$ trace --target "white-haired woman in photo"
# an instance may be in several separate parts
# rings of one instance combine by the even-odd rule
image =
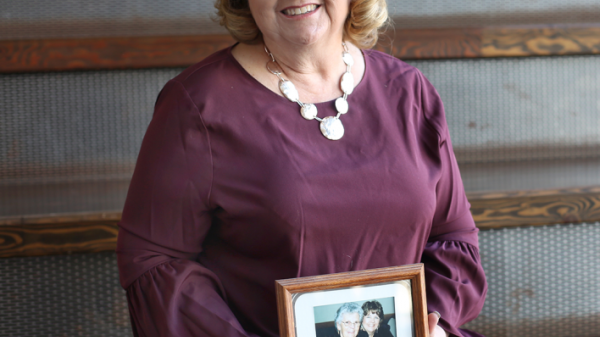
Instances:
[[[363,316],[363,311],[361,307],[355,303],[349,302],[350,303],[345,303],[337,310],[336,315],[334,322],[339,336],[344,337],[356,337],[360,329],[361,324]]]

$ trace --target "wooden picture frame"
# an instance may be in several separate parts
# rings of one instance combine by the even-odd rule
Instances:
[[[360,306],[367,301],[380,303],[385,317],[386,325],[392,322],[394,326],[389,329],[395,331],[394,337],[429,337],[424,274],[424,267],[422,263],[409,265],[297,278],[276,281],[280,337],[339,337],[339,328],[352,335],[357,323],[335,324],[336,311],[343,306],[357,308],[350,301]],[[394,318],[393,323],[390,317]]]

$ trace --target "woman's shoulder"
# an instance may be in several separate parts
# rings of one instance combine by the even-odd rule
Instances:
[[[225,64],[231,63],[230,56],[231,58],[231,48],[234,46],[231,46],[217,51],[185,69],[180,74],[175,77],[175,79],[181,82],[185,82],[191,78],[201,76],[207,72],[209,72],[219,66]]]
[[[370,49],[368,50],[363,50],[363,55],[365,56],[368,72],[373,75],[381,79],[387,79],[404,83],[415,84],[416,81],[420,81],[420,79],[423,75],[417,68],[399,59],[386,53],[379,51]]]
[[[203,92],[207,94],[212,94],[223,91],[224,88],[231,84],[232,79],[239,75],[239,70],[236,62],[231,53],[232,46],[221,50],[210,55],[199,62],[185,69],[170,81],[179,82],[193,98],[195,94]]]
[[[367,67],[366,76],[371,84],[375,84],[378,90],[385,93],[386,97],[403,97],[403,99],[411,98],[418,102],[425,103],[434,103],[440,99],[435,88],[422,72],[414,66],[392,56],[382,52],[374,50],[368,50],[364,52]],[[422,105],[422,109],[432,108]]]

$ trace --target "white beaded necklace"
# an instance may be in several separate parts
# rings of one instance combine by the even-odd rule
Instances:
[[[302,103],[299,99],[299,95],[297,90],[292,82],[283,78],[281,71],[271,69],[270,64],[273,63],[279,67],[272,53],[265,46],[265,50],[271,60],[267,62],[266,66],[268,70],[279,78],[279,88],[282,94],[289,100],[298,104],[301,108],[301,114],[305,119],[310,120],[315,119],[320,122],[320,130],[325,137],[331,140],[339,140],[344,134],[344,128],[340,118],[341,115],[347,113],[349,108],[347,98],[352,92],[354,88],[354,79],[351,71],[351,67],[354,62],[353,58],[349,52],[346,44],[342,42],[344,50],[342,54],[342,59],[346,66],[346,71],[342,76],[340,80],[340,85],[343,95],[335,100],[335,107],[338,112],[337,116],[331,116],[323,118],[316,117],[318,113],[316,105],[309,103]]]

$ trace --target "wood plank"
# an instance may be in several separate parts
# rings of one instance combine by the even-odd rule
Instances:
[[[195,63],[216,51],[230,45],[235,41],[228,35],[199,35],[197,36],[118,37],[75,39],[55,39],[0,41],[0,73],[79,70],[152,68],[153,67],[184,67]],[[600,24],[576,26],[570,25],[503,26],[499,27],[460,28],[410,29],[390,30],[383,35],[375,49],[381,50],[401,59],[435,59],[454,58],[536,56],[600,54]]]
[[[406,60],[414,59],[468,58],[481,57],[481,52],[482,38],[484,29],[480,28],[455,28],[441,29],[437,28],[435,29],[416,29],[390,30],[383,35],[375,49],[385,52],[398,58]]]
[[[537,27],[499,27],[487,29],[483,31],[481,51],[482,56],[487,57],[512,57],[535,56],[600,54],[600,26],[559,26]]]
[[[118,228],[117,224],[120,218],[120,213],[111,213],[89,214],[83,214],[42,216],[0,219],[0,257],[32,256],[95,252],[115,250]]]
[[[585,188],[539,191],[521,191],[501,193],[471,193],[467,195],[471,205],[471,213],[479,229],[505,228],[527,226],[535,226],[551,224],[569,223],[592,222],[600,221],[600,187]]]
[[[125,38],[121,37],[76,39],[58,39],[11,41],[0,41],[0,72],[60,71],[69,70],[124,69],[163,67],[184,67],[198,62],[218,50],[225,48],[235,42],[229,35],[201,35],[199,36],[142,37]]]
[[[121,216],[120,211],[110,213],[87,213],[63,215],[51,215],[13,218],[0,218],[0,257],[30,256],[110,251],[115,249],[118,230],[118,222]],[[554,190],[503,192],[489,193],[468,193],[468,198],[471,204],[471,211],[478,227],[483,230],[488,229],[568,223],[591,222],[600,221],[600,187],[581,188]]]

